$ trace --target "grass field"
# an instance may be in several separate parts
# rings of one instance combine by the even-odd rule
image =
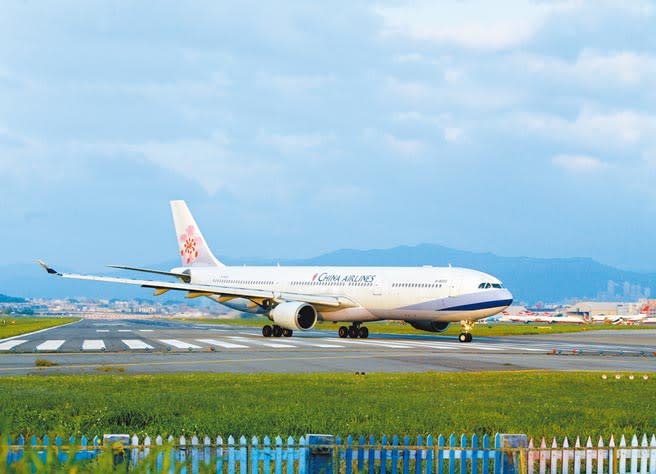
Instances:
[[[52,318],[30,317],[13,317],[10,315],[0,315],[0,339],[6,338],[39,330],[60,325],[79,320],[79,318]]]
[[[519,335],[552,334],[601,330],[653,329],[655,330],[656,326],[630,326],[608,325],[546,324],[496,323],[494,324],[478,324],[474,326],[473,332],[474,336],[502,336]],[[396,322],[376,322],[365,324],[371,333],[402,334],[432,334],[414,328],[408,324],[403,324]],[[263,317],[255,319],[177,319],[180,321],[193,323],[239,325],[259,327],[270,322]],[[314,328],[336,331],[341,324],[323,322],[317,324]],[[451,324],[445,332],[438,334],[456,336],[461,332],[459,324]]]
[[[603,380],[598,373],[497,372],[493,373],[434,373],[353,375],[349,374],[275,375],[200,374],[141,376],[112,375],[0,377],[0,418],[8,417],[12,431],[30,434],[50,432],[91,434],[113,432],[145,434],[298,435],[314,432],[340,434],[365,434],[488,433],[500,432],[525,433],[534,436],[563,436],[653,432],[656,428],[656,379],[629,378]]]

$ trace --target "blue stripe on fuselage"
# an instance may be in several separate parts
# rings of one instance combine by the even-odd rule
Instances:
[[[510,306],[513,300],[511,299],[504,300],[487,301],[476,303],[450,307],[441,309],[440,311],[470,311]]]

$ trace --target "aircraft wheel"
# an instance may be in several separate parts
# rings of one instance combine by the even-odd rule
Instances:
[[[341,326],[338,331],[338,334],[340,338],[344,338],[348,337],[349,333],[349,329],[345,326]]]
[[[467,341],[465,342],[472,342],[473,338],[473,335],[471,333],[467,333]]]
[[[349,337],[354,339],[358,337],[359,333],[358,335],[359,331],[358,328],[354,326],[350,326],[352,327],[348,328],[348,335]]]
[[[262,329],[262,335],[265,337],[271,337],[273,333],[273,328],[269,325],[264,325]]]
[[[281,326],[274,325],[273,328],[273,336],[276,337],[281,337],[283,334],[283,328],[279,327]]]
[[[470,342],[469,341],[469,334],[467,333],[460,333],[459,337],[459,341],[462,343]]]
[[[369,332],[367,328],[366,327],[363,327],[359,328],[359,338],[365,339],[368,338]]]
[[[284,329],[283,332],[283,336],[286,337],[292,337],[293,333],[293,331],[289,329]]]

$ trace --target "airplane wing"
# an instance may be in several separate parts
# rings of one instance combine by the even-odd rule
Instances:
[[[158,295],[170,290],[189,291],[189,296],[207,296],[214,295],[222,297],[247,298],[256,301],[270,300],[279,303],[287,301],[297,301],[336,308],[354,307],[358,306],[346,297],[303,294],[246,288],[237,288],[179,282],[147,280],[100,276],[61,273],[48,266],[45,262],[39,260],[38,264],[49,274],[64,278],[134,285],[154,289]]]

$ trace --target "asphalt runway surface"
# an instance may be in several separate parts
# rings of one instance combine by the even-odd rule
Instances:
[[[454,336],[370,334],[369,339],[339,339],[334,331],[295,332],[292,338],[263,338],[258,328],[227,325],[212,325],[185,323],[167,320],[83,320],[76,323],[0,340],[0,375],[66,373],[95,373],[116,371],[136,373],[198,372],[281,373],[340,372],[391,372],[529,370],[533,369],[656,372],[656,330],[593,331],[578,333],[533,336],[477,337],[474,329],[474,343],[459,343]],[[36,359],[45,359],[57,365],[50,367],[36,367]]]

